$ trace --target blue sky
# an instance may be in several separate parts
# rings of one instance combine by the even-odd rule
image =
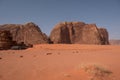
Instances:
[[[82,21],[86,23],[97,23],[95,24],[99,27],[104,27],[108,29],[110,39],[120,39],[120,0],[0,0],[0,24],[11,23],[19,24],[23,24],[27,22],[33,22],[39,26],[43,32],[44,32],[49,35],[49,34],[51,30],[58,22],[65,21]]]

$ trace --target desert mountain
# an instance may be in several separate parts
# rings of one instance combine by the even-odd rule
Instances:
[[[108,34],[107,30],[103,28],[99,28],[94,24],[87,24],[83,22],[60,22],[62,23],[58,23],[53,29],[50,34],[50,38],[51,42],[56,43],[61,43],[76,44],[95,44],[104,45],[109,44],[108,38]]]
[[[42,32],[40,28],[35,24],[32,22],[28,22],[30,23],[22,24],[8,24],[0,25],[0,30],[3,30],[10,31],[10,32],[12,35],[13,41],[16,41],[18,43],[24,42],[26,45],[31,44],[43,44],[48,43],[59,44],[57,43],[64,44],[95,44],[104,45],[109,44],[108,38],[108,34],[107,30],[103,28],[99,28],[94,24],[87,24],[83,22],[62,22],[57,24],[53,29],[50,34],[49,40],[46,34]]]
[[[39,44],[48,43],[48,39],[45,33],[43,33],[37,25],[31,22],[27,23],[22,25],[23,24],[8,24],[0,25],[0,30],[5,30],[10,31],[11,35],[12,33],[13,41],[15,41],[18,43],[23,42],[27,45],[30,44]]]

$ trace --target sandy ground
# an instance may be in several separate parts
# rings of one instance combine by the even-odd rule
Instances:
[[[74,45],[66,44],[59,44],[53,45],[44,44],[42,45],[36,45],[32,48],[30,48],[26,50],[6,50],[0,51],[0,80],[93,80],[89,78],[89,74],[88,74],[78,68],[84,64],[96,64],[101,65],[113,72],[113,74],[112,72],[114,79],[112,80],[120,80],[120,57],[120,46],[102,45],[86,45],[72,44]]]

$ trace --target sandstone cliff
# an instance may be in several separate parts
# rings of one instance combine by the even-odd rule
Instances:
[[[101,29],[97,28],[98,27],[94,24],[86,24],[83,22],[60,22],[62,23],[58,23],[53,29],[50,34],[50,40],[54,43],[64,43],[79,44],[101,44],[99,45],[109,44],[108,37],[108,33],[106,29],[100,28]]]
[[[43,44],[48,43],[48,39],[46,35],[43,33],[42,32],[39,27],[35,24],[31,22],[27,23],[22,25],[23,24],[8,24],[0,25],[0,30],[5,30],[10,31],[11,35],[12,33],[13,41],[16,41],[18,43],[24,42],[26,45],[31,44]]]

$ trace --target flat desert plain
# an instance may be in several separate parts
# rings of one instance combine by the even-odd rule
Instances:
[[[24,50],[1,50],[0,53],[0,80],[120,80],[120,46],[104,45],[89,45],[71,44],[42,44],[40,45],[35,45],[33,46],[35,47]]]

